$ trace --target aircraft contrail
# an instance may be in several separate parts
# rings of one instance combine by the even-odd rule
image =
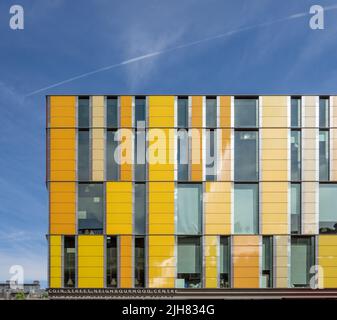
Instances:
[[[116,68],[122,66],[130,64],[163,54],[165,54],[177,50],[192,46],[197,45],[201,43],[231,36],[236,34],[250,30],[264,27],[272,25],[281,22],[289,20],[301,18],[309,15],[309,12],[300,12],[302,13],[293,14],[289,16],[266,22],[254,25],[235,29],[219,34],[209,37],[190,42],[170,48],[158,51],[153,52],[133,58],[114,64],[99,68],[92,71],[80,74],[64,80],[36,90],[31,92],[25,96],[28,97],[36,94],[62,85],[80,79],[102,72]],[[324,11],[337,10],[337,5],[333,5],[324,8]]]

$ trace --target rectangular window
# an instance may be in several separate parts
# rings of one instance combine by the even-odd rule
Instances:
[[[90,100],[88,96],[78,97],[78,127],[81,128],[89,128],[90,126]]]
[[[217,134],[216,134],[215,130],[207,130],[206,133],[206,181],[215,181],[216,179],[216,138]]]
[[[301,132],[298,130],[291,130],[291,180],[293,181],[297,181],[301,179]]]
[[[117,275],[118,265],[117,244],[117,240],[116,236],[107,236],[106,241],[107,241],[106,246],[106,276],[107,278],[106,283],[107,287],[117,287],[117,279],[118,279]]]
[[[86,181],[90,180],[90,131],[88,130],[79,130],[78,133],[78,153],[77,157],[78,175],[78,180],[82,181]]]
[[[200,237],[190,237],[178,236],[178,251],[177,274],[176,287],[185,288],[201,288],[202,284],[202,273],[201,275],[202,265],[201,267],[202,262],[201,241]]]
[[[135,188],[134,211],[134,224],[135,234],[137,234],[142,235],[146,233],[146,184],[144,183],[135,183],[134,188]]]
[[[180,184],[179,182],[177,193],[177,216],[178,234],[184,234],[188,235],[199,234],[201,233],[202,219],[202,184]]]
[[[146,101],[145,97],[136,97],[135,100],[135,118],[134,125],[137,127],[144,128],[146,124]]]
[[[64,262],[63,260],[64,266],[64,287],[75,287],[76,272],[75,263],[75,256],[76,252],[75,247],[75,237],[73,236],[65,236],[64,239]]]
[[[258,213],[258,184],[240,184],[236,183],[234,187],[234,234],[258,234],[258,220],[259,222]]]
[[[258,181],[258,131],[235,131],[234,152],[234,177],[236,181]]]
[[[337,205],[337,184],[332,184],[320,184],[319,189],[319,233],[324,234],[322,233],[333,234],[337,233],[337,209],[336,211]]]
[[[103,234],[103,210],[104,212],[103,203],[103,184],[99,183],[90,184],[84,183],[78,183],[78,230],[79,234]]]
[[[320,98],[319,101],[319,127],[322,128],[328,128],[329,126],[329,98]]]
[[[118,128],[118,98],[116,97],[107,97],[106,113],[106,117],[107,127],[110,128]]]
[[[291,100],[291,127],[296,128],[300,127],[301,125],[301,98],[296,98],[292,97]]]
[[[135,261],[134,259],[135,267],[135,275],[134,284],[136,288],[144,288],[145,286],[145,241],[144,237],[136,237],[135,240]]]
[[[119,172],[118,155],[116,152],[119,143],[117,140],[117,131],[108,130],[107,133],[106,145],[107,143],[106,151],[107,161],[106,163],[107,169],[106,173],[108,182],[109,181],[118,181],[119,179]]]
[[[250,127],[254,128],[258,126],[258,99],[256,98],[235,98],[234,103],[234,119],[235,127]]]
[[[134,179],[137,181],[142,181],[146,180],[146,132],[144,128],[139,129],[135,130],[134,161]]]
[[[264,288],[272,288],[273,286],[273,240],[272,236],[263,236],[262,239],[262,279],[261,277],[262,282],[261,287]]]
[[[310,268],[315,264],[314,237],[292,237],[291,240],[291,287],[308,287],[310,283]]]
[[[178,175],[178,180],[181,181],[188,181],[189,179],[189,141],[188,130],[183,129],[179,129],[177,133],[177,153]]]
[[[325,181],[329,180],[329,131],[325,130],[320,130],[319,133],[319,179]]]
[[[294,234],[300,234],[301,232],[301,184],[299,183],[291,183],[291,233]]]
[[[206,97],[206,127],[209,128],[216,128],[217,126],[217,101],[216,97]]]
[[[188,97],[178,97],[178,128],[188,128]]]
[[[221,236],[220,239],[220,288],[230,288],[231,285],[230,280],[231,258],[230,241],[230,237],[226,236]]]

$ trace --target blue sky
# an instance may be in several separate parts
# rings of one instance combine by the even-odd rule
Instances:
[[[253,94],[267,93],[337,94],[337,40],[337,10],[325,11],[325,30],[313,30],[309,28],[309,11],[311,5],[318,4],[324,6],[337,5],[336,1],[318,0],[314,1],[236,0],[227,1],[163,0],[86,0],[80,1],[51,0],[7,1],[0,1],[0,147],[0,281],[9,279],[9,266],[16,264],[24,266],[26,280],[47,278],[47,249],[45,235],[47,231],[48,202],[45,184],[45,94],[108,93],[178,94],[182,93]],[[19,3],[25,10],[25,30],[14,31],[9,28],[9,7]],[[76,76],[107,66],[120,64],[124,60],[124,64],[30,95],[35,91]],[[159,54],[126,63],[125,61],[155,52]],[[292,19],[288,18],[297,13],[308,13]],[[212,37],[234,31],[231,35]],[[239,29],[253,26],[243,31]]]

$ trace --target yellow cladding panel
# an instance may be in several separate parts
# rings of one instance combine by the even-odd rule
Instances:
[[[62,287],[62,239],[60,235],[50,235],[49,238],[49,286],[52,288],[58,288]]]
[[[120,180],[123,181],[132,181],[133,155],[133,134],[132,129],[128,128],[120,128],[119,131],[120,136],[119,137],[120,145],[119,143],[120,151],[120,155],[119,153],[120,161]]]
[[[231,123],[231,96],[220,96],[220,127],[230,127]]]
[[[125,128],[132,127],[132,102],[133,98],[130,96],[120,96],[120,128],[127,127]]]
[[[92,165],[92,180],[95,181],[102,181],[104,180],[105,146],[105,133],[104,129],[100,129],[94,128],[91,131],[91,135],[92,135],[91,139],[92,151],[91,149]]]
[[[132,190],[132,182],[106,182],[106,226],[107,234],[132,234],[132,205],[133,201]]]
[[[174,96],[149,96],[149,100],[148,104],[149,110],[149,127],[174,127]]]
[[[262,96],[262,127],[287,127],[287,122],[288,106],[287,108],[288,96]]]
[[[149,182],[148,209],[149,213],[149,234],[174,234],[174,228],[175,224],[174,215],[174,182]],[[160,219],[164,216],[164,220]]]
[[[151,288],[173,288],[174,286],[176,269],[175,246],[175,240],[173,235],[169,236],[152,235],[148,237],[149,248],[148,257],[149,286]]]
[[[201,96],[193,96],[191,97],[192,101],[192,106],[191,123],[191,127],[201,128],[202,127],[203,119],[203,97]]]
[[[215,288],[219,285],[217,285],[217,281],[218,275],[217,277],[218,263],[218,245],[219,247],[218,240],[218,236],[205,236],[204,239],[205,243],[204,244],[205,266],[205,284],[206,288]]]
[[[78,288],[102,288],[104,285],[104,269],[103,265],[104,257],[104,237],[100,235],[79,235],[78,238]]]
[[[322,272],[320,275],[319,283],[323,285],[323,288],[337,288],[337,235],[319,235],[318,244],[318,264],[321,268]]]
[[[92,126],[93,127],[103,128],[105,125],[105,97],[103,96],[93,96],[92,99],[92,112],[91,116]]]
[[[288,277],[289,271],[289,238],[288,234],[283,236],[274,236],[274,243],[275,269],[276,276],[275,283],[275,287],[280,288],[289,288],[289,275]]]
[[[262,222],[262,234],[289,234],[288,209],[288,189],[289,185],[288,182],[261,182],[261,196],[262,204],[261,202]]]
[[[76,127],[76,96],[51,96],[49,99],[49,126],[54,128],[57,127]]]
[[[76,234],[76,187],[74,182],[49,182],[49,193],[50,233],[53,234]]]
[[[260,236],[233,236],[233,247],[232,245],[233,252],[232,256],[233,262],[233,272],[234,288],[259,288],[259,258],[259,242]]]
[[[205,234],[230,234],[231,228],[231,182],[206,182],[205,185],[204,201],[205,217]]]
[[[191,136],[191,157],[190,161],[191,171],[191,180],[194,181],[202,181],[203,177],[203,161],[202,156],[203,152],[203,130],[201,129],[192,129],[190,130]]]
[[[221,129],[217,131],[220,136],[220,140],[217,147],[218,149],[218,166],[217,170],[218,170],[217,176],[219,181],[227,181],[231,180],[231,154],[232,148],[231,133],[231,129]]]
[[[121,240],[119,241],[120,247],[120,254],[119,259],[120,263],[119,268],[119,275],[120,279],[119,283],[121,288],[131,288],[133,285],[133,270],[132,266],[133,248],[133,240],[132,236],[121,235],[119,239]]]

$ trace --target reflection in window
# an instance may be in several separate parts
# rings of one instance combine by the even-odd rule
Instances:
[[[178,151],[177,154],[178,176],[178,180],[181,181],[187,181],[189,177],[189,142],[188,131],[183,129],[179,129],[177,135],[177,147]]]
[[[188,97],[178,97],[178,128],[187,128],[188,126]]]
[[[135,275],[134,284],[136,288],[144,288],[145,286],[145,241],[144,237],[136,237],[135,240],[135,263]]]
[[[88,128],[90,125],[90,110],[89,105],[90,107],[90,102],[89,97],[82,96],[84,97],[78,97],[78,127],[81,128]]]
[[[291,130],[291,180],[293,181],[297,181],[301,179],[301,132],[298,130]]]
[[[329,180],[329,132],[324,130],[320,130],[319,133],[319,179],[322,180]]]
[[[258,234],[258,184],[240,184],[236,183],[234,187],[234,234]]]
[[[192,237],[178,236],[178,251],[177,274],[176,287],[181,288],[201,288],[202,284],[201,265],[201,256],[202,258],[201,250],[200,237]]]
[[[134,125],[137,127],[145,127],[146,115],[146,101],[145,97],[136,97],[135,100],[135,118]]]
[[[117,278],[118,280],[117,273],[117,263],[118,259],[117,252],[117,239],[114,235],[114,237],[110,236],[107,236],[106,258],[107,268],[107,272],[106,277],[107,275],[107,282],[106,280],[107,287],[117,287]]]
[[[236,181],[258,181],[258,131],[235,131],[234,152],[234,177]]]
[[[314,237],[292,237],[291,240],[291,287],[308,287],[310,283],[310,268],[315,264],[314,243]]]
[[[262,276],[261,281],[262,279],[261,287],[264,288],[272,288],[273,286],[273,241],[272,236],[263,236],[262,239]]]
[[[93,184],[80,183],[78,186],[78,229],[80,234],[103,234],[103,184],[97,183]]]
[[[239,98],[235,98],[234,103],[234,115],[235,127],[257,127],[258,111],[258,101],[256,98],[252,99]]]
[[[107,170],[106,174],[107,176],[107,180],[112,181],[118,181],[119,177],[119,167],[118,160],[115,153],[119,143],[117,140],[117,131],[113,131],[109,130],[107,132],[107,148],[106,152],[107,156],[107,164],[106,162]]]
[[[301,98],[291,98],[291,127],[296,128],[301,126]]]
[[[179,183],[177,193],[177,218],[178,234],[184,234],[188,235],[197,234],[201,233],[202,217],[202,188],[201,184],[183,184]]]
[[[230,280],[231,258],[230,247],[230,238],[227,236],[221,236],[220,239],[220,288],[230,288],[231,285]]]
[[[294,234],[300,234],[301,232],[301,184],[299,183],[291,183],[291,233]]]
[[[90,180],[90,148],[89,137],[90,133],[89,130],[79,130],[78,133],[78,156],[77,160],[78,170],[78,180],[85,181]]]
[[[64,239],[64,287],[75,287],[75,253],[76,253],[75,246],[75,237],[73,236],[65,236]]]
[[[206,97],[206,127],[209,128],[216,128],[217,124],[217,102],[216,97]]]
[[[319,189],[319,233],[337,233],[337,209],[336,211],[337,205],[337,184],[320,184]]]
[[[144,183],[135,183],[134,187],[135,189],[134,193],[135,191],[134,216],[134,220],[135,234],[139,234],[141,235],[146,233],[146,184]]]
[[[146,132],[144,128],[140,129],[137,129],[135,133],[134,157],[135,160],[134,165],[134,177],[136,181],[142,181],[146,180]]]
[[[327,98],[320,98],[319,101],[319,127],[322,128],[328,128],[329,126],[329,99]]]
[[[107,116],[106,114],[107,120],[106,119],[107,124],[107,127],[110,128],[118,128],[118,101],[117,97],[107,97],[107,104],[106,108]]]
[[[216,151],[215,153],[216,147],[216,136],[215,130],[207,130],[206,133],[206,180],[209,181],[215,181],[216,179]]]

